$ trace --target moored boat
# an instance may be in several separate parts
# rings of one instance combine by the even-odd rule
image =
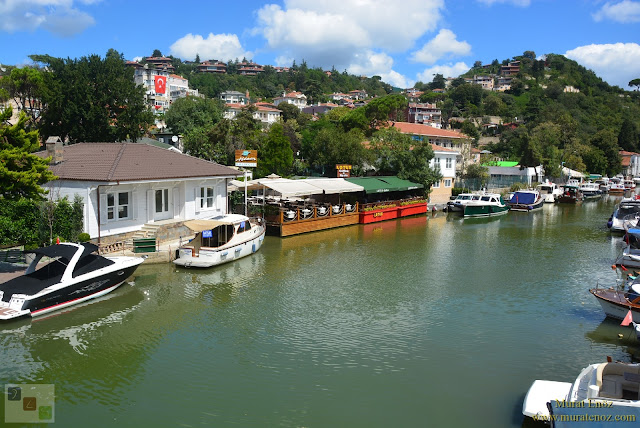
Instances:
[[[78,244],[70,243],[63,243],[26,252],[36,256],[23,275],[0,284],[0,321],[26,316],[36,317],[99,297],[113,291],[129,278],[145,258],[120,256],[101,256],[94,253],[99,249],[96,245],[89,243]],[[38,265],[45,256],[51,261],[44,265]]]
[[[607,317],[623,320],[630,311],[632,315],[632,321],[636,323],[640,323],[640,283],[631,282],[627,290],[615,288],[596,288],[588,290],[598,301]]]
[[[625,232],[631,224],[634,227],[640,217],[640,195],[636,195],[632,197],[622,199],[612,214],[607,224],[612,232]]]
[[[583,195],[584,200],[593,200],[598,199],[602,197],[602,192],[599,185],[593,182],[583,182],[579,187],[579,188]]]
[[[545,200],[544,199],[537,190],[519,190],[521,191],[516,191],[507,204],[512,211],[521,211],[528,212],[538,210],[542,208],[544,204]]]
[[[235,260],[252,254],[259,250],[264,240],[266,228],[261,218],[249,218],[243,215],[233,214],[216,217],[209,220],[194,220],[183,223],[195,233],[195,237],[185,245],[181,245],[177,252],[177,256],[173,263],[180,266],[189,267],[210,267]]]
[[[558,186],[557,184],[549,181],[539,184],[536,188],[540,194],[544,199],[544,203],[555,203],[558,197],[562,194],[562,190]]]
[[[625,190],[625,187],[623,182],[620,178],[616,177],[614,177],[610,179],[610,184],[609,193],[612,194],[624,194]]]
[[[479,200],[482,194],[476,193],[460,193],[452,200],[447,203],[447,211],[454,212],[462,212],[465,206],[471,201],[475,200]]]
[[[496,216],[506,214],[509,210],[509,206],[505,204],[504,200],[500,194],[492,194],[488,193],[481,196],[480,199],[471,201],[464,206],[463,211],[464,218],[473,217],[485,217]]]
[[[640,402],[639,398],[640,376],[640,364],[632,364],[620,362],[607,362],[603,363],[592,364],[583,369],[573,383],[539,380],[535,380],[529,389],[524,399],[522,413],[526,416],[542,421],[559,420],[566,420],[585,421],[594,421],[607,420],[606,416],[620,415],[631,416],[634,422],[640,415]],[[570,419],[576,415],[584,419]],[[595,424],[599,426],[606,426],[602,424]],[[599,418],[604,415],[604,419]]]
[[[562,190],[562,194],[556,199],[560,203],[579,203],[583,201],[583,195],[579,188],[579,186],[575,183],[571,183],[569,182],[561,186]]]

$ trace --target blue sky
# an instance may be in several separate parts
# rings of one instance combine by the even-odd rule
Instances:
[[[640,0],[355,0],[206,1],[70,0],[0,0],[0,63],[14,65],[29,64],[28,55],[35,53],[74,58],[91,54],[104,55],[109,48],[117,49],[128,59],[150,55],[154,49],[188,60],[193,60],[197,52],[201,59],[228,60],[245,56],[257,63],[288,66],[294,60],[299,64],[304,58],[308,65],[366,75],[381,75],[384,81],[400,87],[410,87],[418,80],[430,83],[435,72],[453,78],[469,69],[477,59],[488,64],[494,59],[502,61],[532,49],[538,56],[548,53],[563,54],[594,71],[609,83],[628,89],[627,82],[640,76]]]

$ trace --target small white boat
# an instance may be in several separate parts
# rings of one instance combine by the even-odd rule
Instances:
[[[488,193],[487,194],[481,195],[479,199],[470,201],[463,207],[463,214],[465,218],[474,217],[489,217],[503,215],[509,211],[509,206],[504,201],[500,194]]]
[[[557,198],[562,195],[562,191],[557,184],[549,181],[545,181],[547,182],[542,183],[537,186],[537,190],[544,199],[544,203],[555,203]]]
[[[583,194],[584,200],[592,200],[597,199],[602,197],[602,192],[600,189],[600,185],[596,183],[592,182],[583,182],[579,187]]]
[[[454,212],[460,212],[464,211],[464,206],[468,204],[470,201],[479,200],[482,195],[477,193],[461,193],[456,196],[456,198],[451,201],[447,202],[447,211]]]
[[[620,362],[606,362],[608,363],[592,364],[582,370],[573,383],[538,380],[534,381],[524,398],[522,414],[539,421],[548,421],[553,418],[561,420],[560,415],[569,416],[574,414],[595,416],[602,415],[631,415],[635,418],[640,417],[640,364],[632,364]],[[599,426],[606,426],[601,424],[595,424]]]
[[[191,220],[183,224],[197,234],[187,245],[181,245],[177,252],[177,256],[173,263],[186,267],[210,267],[235,260],[252,254],[259,250],[264,240],[266,229],[264,222],[259,218],[249,218],[243,215],[231,214],[223,216],[215,217],[209,220]]]

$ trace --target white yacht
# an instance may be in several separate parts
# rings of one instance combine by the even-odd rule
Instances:
[[[527,393],[524,400],[522,413],[527,416],[540,421],[548,421],[553,418],[560,420],[560,415],[586,414],[601,415],[630,415],[640,418],[640,364],[632,364],[620,362],[605,362],[607,363],[592,364],[582,370],[575,381],[571,383],[541,380],[534,381]]]
[[[542,195],[544,199],[544,203],[555,203],[558,197],[562,195],[562,189],[555,183],[548,181],[537,185],[537,189],[541,196]]]
[[[183,224],[196,233],[195,237],[185,245],[181,245],[177,253],[177,257],[172,263],[186,267],[210,267],[235,260],[252,254],[259,250],[264,240],[266,229],[264,221],[260,218],[249,218],[243,215],[233,214],[216,217],[209,220],[191,220]]]

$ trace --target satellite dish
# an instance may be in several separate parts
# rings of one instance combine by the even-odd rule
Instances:
[[[174,142],[174,143],[178,142],[178,137],[174,135],[173,137],[172,135],[172,142]]]

